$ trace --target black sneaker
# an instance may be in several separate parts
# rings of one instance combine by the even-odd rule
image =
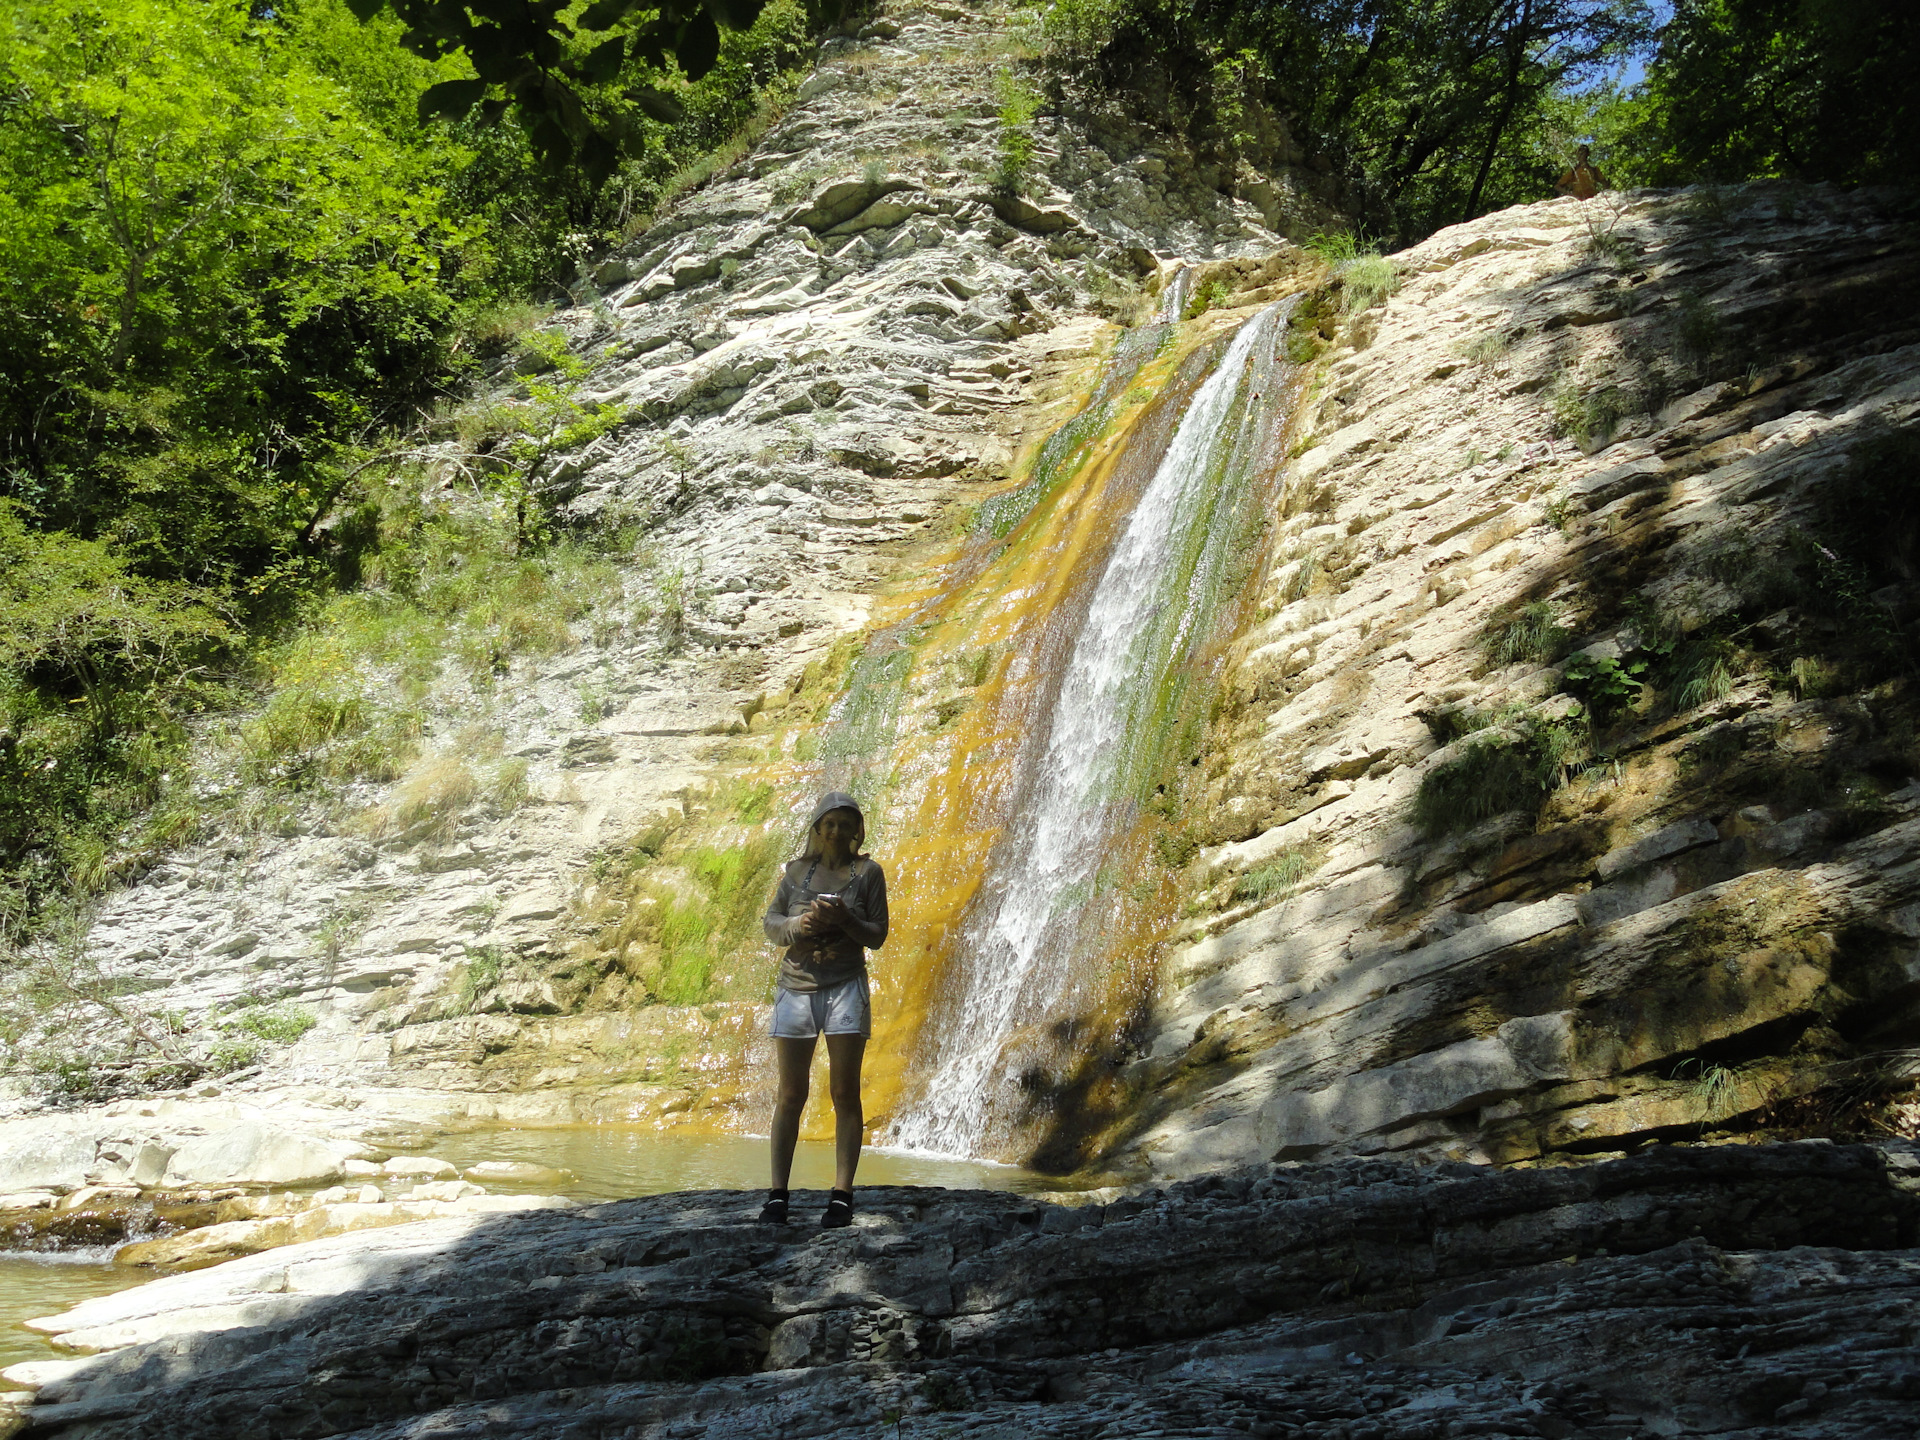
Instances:
[[[780,1225],[787,1225],[789,1218],[789,1199],[787,1190],[772,1191],[757,1218],[757,1223]]]
[[[844,1228],[851,1225],[853,1216],[853,1205],[851,1191],[833,1190],[830,1194],[828,1203],[821,1220],[821,1228]]]

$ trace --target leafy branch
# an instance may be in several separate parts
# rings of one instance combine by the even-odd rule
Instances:
[[[713,69],[720,51],[720,29],[744,30],[755,22],[766,0],[596,0],[574,15],[560,0],[347,0],[348,7],[363,21],[389,8],[404,24],[403,44],[432,60],[460,50],[476,72],[472,78],[441,81],[425,91],[417,102],[422,120],[441,114],[455,119],[477,110],[481,123],[492,124],[513,107],[546,165],[555,172],[577,165],[597,184],[642,143],[635,113],[669,124],[683,118],[680,100],[654,85],[635,85],[621,92],[633,111],[591,104],[586,91],[613,82],[631,60],[664,72],[672,60],[687,80],[697,80]]]

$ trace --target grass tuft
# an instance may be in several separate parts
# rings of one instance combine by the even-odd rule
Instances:
[[[305,1007],[290,1005],[271,1009],[249,1008],[232,1024],[232,1028],[245,1032],[259,1039],[279,1044],[294,1044],[317,1024],[317,1016]]]
[[[1236,879],[1231,894],[1233,902],[1264,901],[1290,892],[1324,863],[1325,851],[1314,844],[1285,849],[1273,860],[1243,874]]]
[[[1484,732],[1482,738],[1471,741],[1462,753],[1426,772],[1415,798],[1411,817],[1418,828],[1434,837],[1469,829],[1510,811],[1535,811],[1547,794],[1564,783],[1568,772],[1586,753],[1585,727],[1576,720],[1552,721],[1530,715],[1514,726]]]
[[[1545,601],[1527,604],[1519,614],[1502,621],[1489,624],[1480,637],[1480,646],[1491,664],[1503,667],[1526,660],[1548,665],[1561,658],[1571,638],[1571,632],[1560,624],[1555,609]]]

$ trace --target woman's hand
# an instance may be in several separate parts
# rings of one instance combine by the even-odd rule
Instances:
[[[848,915],[844,903],[836,898],[831,900],[825,899],[815,899],[800,918],[798,929],[802,935],[812,937],[843,930]]]

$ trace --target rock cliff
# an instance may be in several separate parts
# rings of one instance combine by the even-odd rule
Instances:
[[[1395,259],[1403,287],[1350,325],[1326,364],[1290,484],[1311,498],[1283,527],[1263,620],[1243,638],[1230,711],[1213,732],[1200,909],[1165,963],[1148,1056],[1129,1075],[1148,1116],[1128,1127],[1130,1152],[1173,1174],[1238,1157],[1394,1150],[1510,1161],[1794,1119],[1834,1124],[1845,1101],[1903,1090],[1918,1014],[1913,922],[1920,840],[1909,620],[1917,599],[1904,561],[1920,392],[1920,251],[1891,197],[1756,186],[1729,194],[1652,194],[1536,204],[1445,231]]]
[[[726,738],[837,697],[848,639],[867,625],[882,586],[963,507],[1003,484],[1017,456],[1076,408],[1080,381],[1116,332],[1102,312],[1141,314],[1163,255],[1255,263],[1336,218],[1274,124],[1231,184],[1178,133],[1112,96],[1046,104],[1019,128],[1033,155],[1016,188],[1003,182],[1003,88],[1025,74],[1033,37],[999,7],[906,6],[828,41],[796,100],[749,156],[706,182],[598,270],[548,330],[585,368],[570,390],[579,405],[622,422],[553,469],[549,497],[578,522],[638,522],[645,534],[615,603],[576,622],[561,655],[508,666],[483,696],[449,672],[437,683],[417,778],[485,739],[488,750],[527,766],[528,802],[501,819],[476,795],[445,822],[379,835],[353,822],[404,795],[409,779],[330,801],[272,801],[260,825],[182,849],[103,903],[86,942],[98,986],[212,1031],[212,1014],[261,999],[313,1012],[317,1026],[261,1057],[265,1074],[225,1080],[275,1104],[340,1101],[346,1129],[409,1121],[635,1119],[688,1110],[730,1124],[738,1082],[700,1062],[703,1048],[736,1062],[754,1007],[723,990],[702,1007],[651,1003],[644,960],[579,953],[610,902],[595,883],[638,836],[702,820],[743,759]],[[446,439],[430,452],[424,482],[434,503],[460,504],[461,475],[487,458]],[[522,404],[526,390],[509,366],[484,403]],[[95,1011],[61,1046],[114,1027]]]

